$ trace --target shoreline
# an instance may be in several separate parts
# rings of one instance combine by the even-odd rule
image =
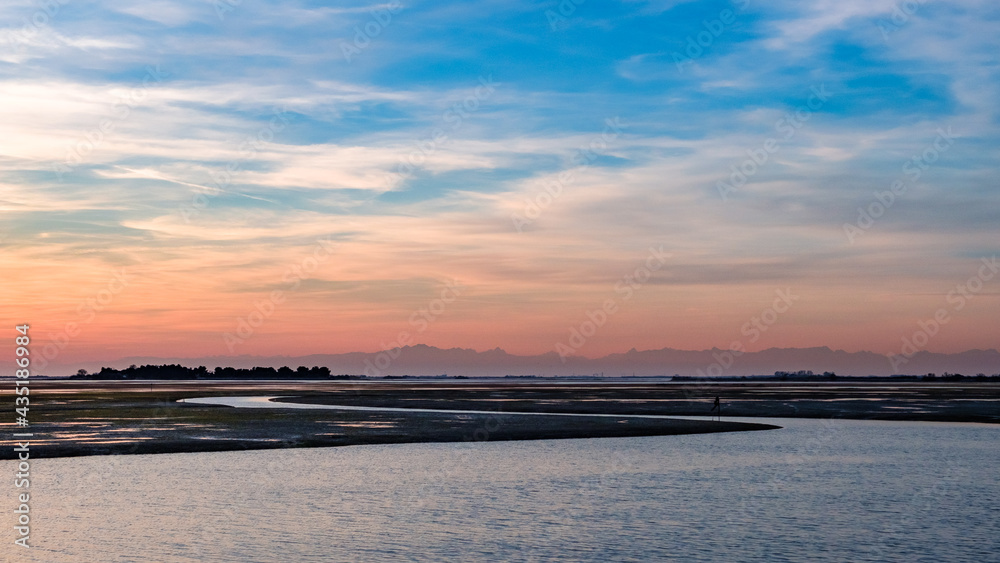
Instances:
[[[726,421],[726,417],[816,418],[1000,423],[1000,385],[901,385],[895,386],[779,384],[693,385],[618,384],[614,385],[483,383],[456,385],[445,383],[384,384],[332,382],[213,382],[191,381],[119,382],[61,382],[40,382],[32,388],[31,456],[37,459],[74,456],[196,452],[428,442],[452,442],[652,436],[776,429],[780,427],[762,423]],[[249,409],[176,402],[180,399],[229,395],[282,395],[282,402],[394,408],[398,411],[271,408]],[[723,422],[643,417],[707,416],[715,396],[721,396]],[[7,440],[14,427],[8,422],[5,426],[4,459],[12,459],[14,440]],[[477,413],[418,412],[419,408],[486,412]],[[5,390],[0,396],[12,401],[13,393]]]
[[[515,414],[385,413],[393,415],[389,421],[375,412],[351,412],[360,416],[340,417],[339,423],[350,427],[351,431],[338,434],[319,432],[321,424],[312,417],[296,416],[279,407],[272,410],[263,418],[272,422],[265,432],[244,414],[248,409],[221,406],[203,407],[211,411],[220,409],[235,416],[224,432],[230,436],[143,440],[141,435],[127,442],[82,444],[69,441],[32,443],[32,453],[37,459],[102,455],[128,455],[325,447],[413,443],[439,443],[659,436],[781,429],[772,424],[678,419],[654,419],[625,416],[597,417],[593,416],[570,417],[540,414],[527,417]],[[273,424],[273,418],[281,418],[283,423]],[[315,415],[318,411],[295,411]]]
[[[592,385],[587,383],[551,385],[536,384],[514,385],[449,386],[414,385],[409,387],[389,386],[371,389],[364,387],[332,391],[314,391],[281,398],[280,402],[308,404],[339,404],[377,407],[433,409],[445,404],[451,409],[488,411],[677,416],[708,416],[715,397],[720,397],[723,417],[754,418],[831,418],[898,421],[1000,423],[1000,384],[953,383],[849,384],[785,382],[741,383],[686,384],[650,384]]]

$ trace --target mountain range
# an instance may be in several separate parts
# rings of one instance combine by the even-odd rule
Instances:
[[[49,375],[70,375],[81,367],[93,372],[104,366],[122,368],[132,364],[179,364],[190,367],[204,365],[210,370],[217,366],[242,368],[267,367],[327,366],[335,374],[367,375],[373,377],[410,375],[491,376],[522,375],[551,376],[671,376],[768,375],[780,371],[790,372],[811,371],[817,374],[832,372],[838,375],[915,375],[953,373],[968,375],[1000,373],[1000,352],[994,349],[974,350],[949,354],[920,351],[907,358],[896,356],[894,362],[884,355],[866,351],[850,352],[823,347],[803,348],[775,348],[739,354],[719,349],[692,351],[667,348],[611,354],[596,358],[573,356],[562,358],[555,352],[529,356],[513,355],[499,348],[481,351],[463,348],[445,349],[419,344],[376,353],[359,352],[297,356],[219,356],[188,358],[128,357],[98,365],[89,363],[80,366],[52,366]],[[56,373],[59,367],[67,373]]]

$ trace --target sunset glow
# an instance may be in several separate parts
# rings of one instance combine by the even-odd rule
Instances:
[[[997,8],[980,2],[924,3],[902,20],[889,2],[651,2],[538,4],[533,2],[338,4],[337,9],[311,2],[133,2],[65,4],[38,26],[38,3],[4,2],[2,73],[3,134],[0,138],[0,253],[3,317],[8,326],[30,322],[39,360],[61,374],[80,364],[129,357],[266,356],[378,351],[396,346],[403,331],[416,343],[529,355],[557,351],[589,319],[596,328],[573,353],[586,356],[669,347],[674,349],[816,347],[893,354],[943,308],[947,315],[921,349],[939,352],[997,348],[1000,320],[997,263],[998,67]]]

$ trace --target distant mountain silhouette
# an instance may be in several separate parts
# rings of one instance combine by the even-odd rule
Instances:
[[[220,356],[193,358],[130,357],[99,364],[67,366],[64,373],[48,370],[53,375],[70,375],[81,367],[94,371],[104,366],[125,368],[132,364],[180,364],[193,367],[204,365],[210,370],[217,366],[240,368],[295,366],[326,366],[335,374],[366,374],[370,377],[409,375],[494,376],[517,375],[560,376],[603,374],[607,377],[673,375],[695,376],[740,375],[765,375],[780,372],[812,371],[817,374],[828,372],[854,376],[909,374],[914,375],[956,373],[967,375],[1000,373],[1000,352],[994,349],[969,351],[953,354],[919,352],[894,369],[886,355],[869,352],[849,352],[822,347],[808,348],[773,348],[737,356],[720,349],[690,351],[665,348],[657,350],[629,351],[591,359],[581,356],[570,356],[564,363],[556,352],[530,356],[511,355],[499,348],[478,352],[472,349],[458,348],[445,349],[420,344],[384,352],[372,353],[317,354],[304,356]]]

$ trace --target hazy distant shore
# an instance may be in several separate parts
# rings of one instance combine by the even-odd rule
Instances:
[[[745,352],[736,359],[728,351],[719,349],[683,350],[667,348],[629,351],[593,358],[578,356],[561,357],[555,353],[523,356],[509,353],[498,348],[479,351],[459,348],[444,349],[422,344],[400,347],[391,359],[391,369],[382,370],[389,351],[287,356],[128,357],[113,361],[111,366],[123,370],[133,363],[141,368],[133,376],[141,377],[142,365],[177,364],[187,366],[229,366],[233,368],[261,370],[288,366],[297,372],[281,379],[302,378],[295,366],[323,366],[334,374],[364,374],[375,379],[389,374],[427,376],[446,374],[474,377],[514,374],[544,376],[672,376],[770,374],[780,371],[814,370],[818,374],[828,371],[844,376],[911,374],[917,376],[930,374],[961,373],[970,378],[982,372],[987,376],[995,375],[1000,364],[1000,351],[974,349],[951,354],[916,351],[894,365],[885,354],[868,351],[850,352],[823,347],[801,348],[771,348],[755,352]],[[108,363],[94,363],[82,365],[53,365],[52,373],[74,374],[81,367],[93,371],[101,370]]]
[[[816,385],[794,384],[699,384],[685,385],[564,383],[552,384],[422,382],[418,383],[272,382],[123,382],[36,381],[32,390],[31,456],[39,458],[90,455],[169,453],[424,442],[456,442],[665,435],[771,429],[775,426],[729,422],[726,417],[807,417],[1000,423],[1000,384]],[[177,399],[228,395],[283,395],[290,402],[366,406],[489,411],[493,414],[459,414],[325,410],[249,409],[179,403]],[[716,395],[721,398],[723,421],[633,418],[627,415],[708,415]],[[522,416],[515,412],[538,412],[622,415],[611,417]]]

